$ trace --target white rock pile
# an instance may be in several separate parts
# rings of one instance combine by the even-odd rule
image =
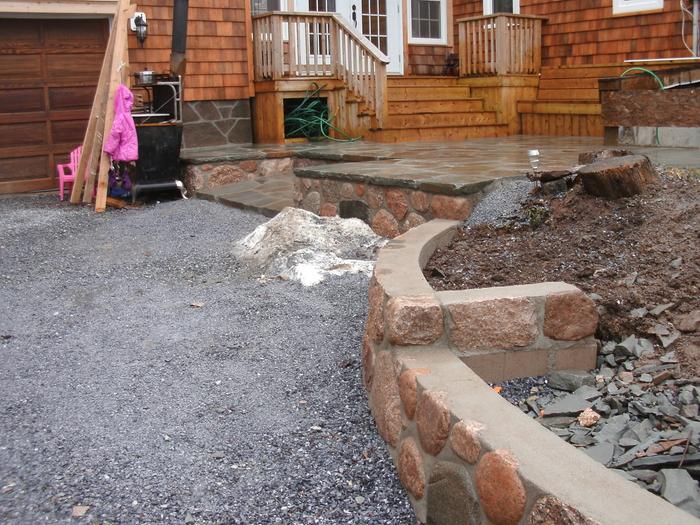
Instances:
[[[358,219],[344,219],[337,217],[320,217],[308,211],[287,207],[268,222],[259,226],[251,233],[236,243],[233,254],[267,278],[278,278],[297,281],[306,286],[312,286],[322,282],[329,275],[341,275],[347,273],[363,273],[369,276],[373,268],[377,250],[386,243],[386,239],[376,235],[367,224]]]

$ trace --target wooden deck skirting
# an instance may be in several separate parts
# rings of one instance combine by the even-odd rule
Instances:
[[[380,128],[387,113],[387,90],[386,67],[390,60],[366,38],[348,25],[341,16],[329,13],[307,13],[273,12],[253,17],[254,57],[254,72],[256,81],[317,78],[342,80],[351,95],[360,99],[374,116]]]

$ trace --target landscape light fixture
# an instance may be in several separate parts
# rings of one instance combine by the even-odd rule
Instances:
[[[539,167],[540,156],[540,152],[536,149],[531,149],[533,150],[528,150],[528,156],[531,167],[533,171],[537,171]]]
[[[137,12],[130,20],[130,29],[136,33],[137,40],[142,48],[148,34],[148,25],[145,13],[141,12]]]

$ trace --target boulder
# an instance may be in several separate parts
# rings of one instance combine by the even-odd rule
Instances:
[[[340,275],[346,273],[364,273],[369,276],[373,268],[377,250],[387,242],[376,234],[360,219],[342,219],[338,217],[320,217],[310,212],[295,208],[286,208],[271,220],[259,226],[251,233],[236,243],[233,251],[235,256],[266,276],[298,281],[307,286],[318,284],[328,275]]]

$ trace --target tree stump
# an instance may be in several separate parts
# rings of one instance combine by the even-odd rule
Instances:
[[[582,181],[585,191],[590,194],[608,199],[616,199],[622,197],[628,197],[642,192],[649,183],[656,179],[656,173],[651,161],[644,155],[631,155],[622,157],[616,157],[592,163],[579,169],[578,174]]]
[[[579,165],[585,165],[612,158],[633,155],[631,151],[620,149],[605,149],[601,150],[593,151],[579,154],[578,161]]]

